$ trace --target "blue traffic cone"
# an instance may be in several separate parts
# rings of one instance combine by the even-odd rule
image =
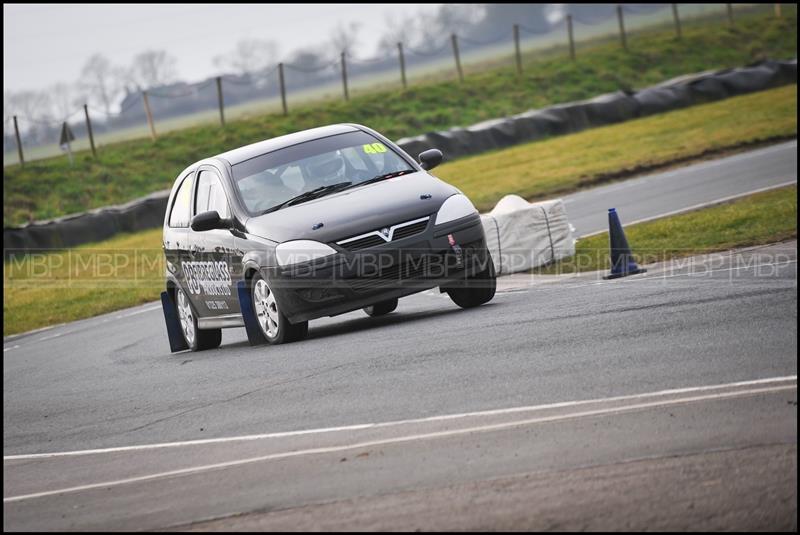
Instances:
[[[608,213],[609,217],[609,233],[611,264],[611,272],[603,279],[612,279],[640,273],[645,273],[647,269],[639,268],[632,255],[620,221],[615,209],[611,208]]]

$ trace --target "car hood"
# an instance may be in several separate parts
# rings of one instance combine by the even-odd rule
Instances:
[[[445,199],[460,191],[456,188],[423,171],[414,173],[343,191],[248,219],[245,226],[248,233],[277,242],[299,239],[310,239],[323,242],[330,242],[433,214],[438,210]],[[322,226],[315,229],[321,222]]]

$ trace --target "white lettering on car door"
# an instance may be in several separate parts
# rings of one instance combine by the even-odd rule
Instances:
[[[202,294],[214,296],[227,296],[231,295],[231,277],[228,265],[223,261],[205,261],[195,262],[183,262],[184,273],[190,293],[198,295]]]

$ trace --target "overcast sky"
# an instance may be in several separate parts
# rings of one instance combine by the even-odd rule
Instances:
[[[386,16],[436,10],[440,4],[218,4],[99,5],[83,4],[4,4],[4,90],[43,89],[57,82],[75,82],[86,59],[95,52],[102,52],[116,65],[127,66],[135,54],[147,49],[164,49],[176,58],[179,79],[195,82],[218,72],[212,62],[214,57],[231,51],[241,38],[271,39],[279,43],[281,58],[298,48],[323,43],[338,23],[361,22],[359,57],[371,56],[386,25]]]

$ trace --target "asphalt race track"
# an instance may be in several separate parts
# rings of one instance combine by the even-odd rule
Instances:
[[[160,305],[151,304],[4,340],[4,530],[115,529],[479,529],[764,529],[797,530],[797,246],[791,242],[648,267],[648,274],[604,282],[597,273],[557,277],[512,276],[500,278],[497,298],[479,309],[459,310],[445,295],[432,290],[402,300],[395,314],[373,319],[360,312],[311,322],[308,341],[277,347],[249,347],[243,329],[226,330],[218,351],[169,354]],[[580,236],[605,227],[605,209],[615,205],[625,223],[796,179],[796,142],[579,193],[569,198],[568,210]]]
[[[564,197],[570,221],[576,228],[576,237],[608,230],[607,208],[617,208],[623,224],[629,224],[638,221],[696,207],[719,200],[797,181],[797,140],[760,149],[672,170],[649,175],[588,190]]]

